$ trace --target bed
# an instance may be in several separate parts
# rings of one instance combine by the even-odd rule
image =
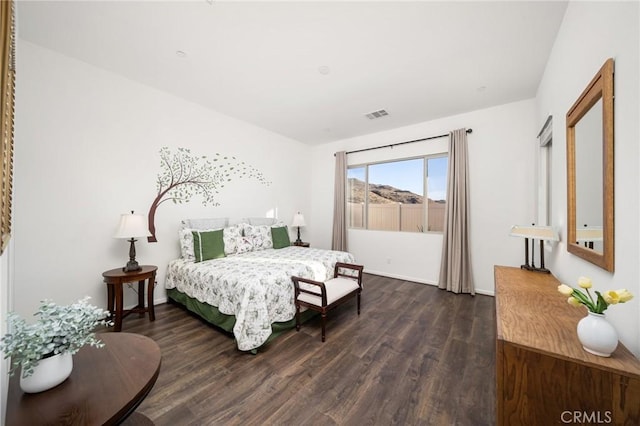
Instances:
[[[243,240],[250,239],[252,230],[241,224],[238,229],[229,230],[235,240],[229,242],[230,235],[224,240],[226,253],[217,258],[197,261],[184,252],[182,258],[171,261],[168,266],[165,285],[168,297],[213,324],[233,333],[239,351],[255,351],[281,330],[295,326],[295,307],[293,299],[293,284],[290,276],[294,275],[319,281],[324,281],[331,276],[336,262],[355,263],[351,253],[286,245],[278,246],[264,241],[261,247],[255,241],[251,250],[238,249]],[[188,249],[192,243],[182,241],[182,247]],[[187,229],[180,234],[187,238],[191,230]],[[273,225],[261,225],[253,227],[267,227],[270,231]]]

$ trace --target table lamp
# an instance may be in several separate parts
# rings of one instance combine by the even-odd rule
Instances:
[[[580,243],[584,243],[584,246],[591,249],[594,249],[594,243],[603,241],[603,226],[588,226],[585,224],[583,228],[576,228],[576,242],[580,244]]]
[[[297,231],[297,240],[293,243],[297,245],[302,243],[302,241],[300,237],[300,227],[303,227],[307,225],[305,225],[305,221],[303,216],[299,211],[298,213],[294,215],[293,220],[292,226],[298,228]]]
[[[134,210],[129,214],[122,214],[114,238],[127,239],[130,243],[129,260],[123,270],[125,272],[138,271],[142,269],[139,265],[135,258],[136,254],[135,249],[135,238],[146,237],[152,235],[149,231],[145,217],[139,214],[134,214]]]
[[[557,232],[551,226],[538,226],[534,225],[526,226],[515,225],[511,227],[510,236],[523,237],[525,240],[525,264],[521,265],[521,269],[524,269],[538,272],[549,273],[551,272],[545,268],[544,261],[544,252],[543,241],[557,241],[559,240]],[[534,240],[540,240],[540,267],[535,267],[534,253],[535,251]],[[529,264],[529,239],[531,239],[531,264]]]

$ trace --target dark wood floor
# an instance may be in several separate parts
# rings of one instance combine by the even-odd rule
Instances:
[[[328,315],[326,343],[320,342],[319,318],[304,324],[300,332],[293,330],[275,340],[257,355],[238,352],[232,338],[173,304],[156,305],[156,322],[130,315],[124,320],[123,331],[143,334],[155,339],[162,351],[162,367],[156,385],[137,410],[159,425],[226,425],[230,424],[311,425],[495,425],[495,335],[494,298],[486,296],[454,295],[431,286],[371,275],[365,275],[361,317],[356,314],[355,301],[342,305]]]

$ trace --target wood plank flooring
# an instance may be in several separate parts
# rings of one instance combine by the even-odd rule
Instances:
[[[319,318],[311,319],[297,333],[294,329],[275,340],[255,356],[237,351],[233,338],[174,304],[157,305],[155,323],[132,314],[123,321],[123,331],[139,333],[153,338],[162,350],[161,372],[154,388],[138,409],[157,425],[392,425],[495,425],[495,320],[494,298],[486,296],[455,295],[427,285],[365,274],[361,316],[357,317],[355,302],[346,303],[328,314],[326,343],[321,343]]]

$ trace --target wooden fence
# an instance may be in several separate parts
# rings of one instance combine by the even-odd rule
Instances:
[[[397,203],[375,204],[369,204],[368,219],[368,225],[367,229],[378,230],[404,231],[409,232],[422,232],[426,231],[437,232],[442,232],[443,228],[445,208],[445,203],[429,200],[428,207],[428,228],[424,229],[424,204],[407,204]],[[354,228],[365,228],[364,219],[365,203],[347,203],[347,212],[349,220],[349,227]]]

